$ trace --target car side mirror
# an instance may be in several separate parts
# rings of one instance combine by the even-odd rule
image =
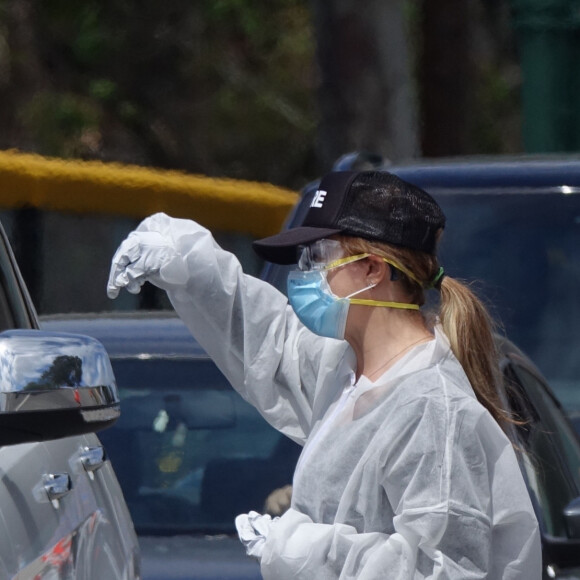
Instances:
[[[87,336],[63,333],[50,333],[37,330],[11,330],[0,333],[0,445],[8,445],[59,438],[98,431],[113,424],[120,415],[120,402],[116,383],[108,355],[103,345],[95,339]]]

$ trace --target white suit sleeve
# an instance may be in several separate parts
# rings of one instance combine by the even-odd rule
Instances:
[[[344,524],[325,524],[313,523],[309,517],[291,508],[270,529],[263,551],[261,562],[261,570],[264,580],[275,580],[288,579],[305,580],[313,578],[323,578],[327,580],[339,579],[376,580],[387,578],[397,580],[414,578],[416,547],[410,545],[408,539],[399,534],[389,535],[377,532],[359,533],[354,527]]]
[[[269,284],[243,273],[240,263],[235,256],[219,247],[208,230],[193,221],[171,218],[164,214],[155,214],[142,222],[137,231],[155,231],[168,238],[181,261],[179,269],[184,276],[179,286],[167,290],[169,298],[177,312],[195,337],[242,396],[256,407],[272,425],[298,442],[304,442],[310,429],[319,355],[327,340],[310,333],[300,323],[288,304],[286,297]]]
[[[536,522],[523,486],[519,469],[509,442],[499,434],[492,418],[482,411],[477,417],[446,416],[444,408],[427,404],[400,409],[399,416],[384,432],[390,439],[366,469],[378,469],[377,489],[382,489],[394,512],[393,531],[357,531],[353,526],[337,523],[314,523],[308,516],[293,509],[285,513],[270,529],[263,551],[261,567],[264,580],[322,578],[326,579],[395,580],[508,578],[512,580],[540,580],[541,552]]]

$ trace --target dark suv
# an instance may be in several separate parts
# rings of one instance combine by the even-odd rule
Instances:
[[[566,401],[570,412],[578,408],[580,329],[579,318],[580,238],[580,162],[451,163],[390,168],[401,176],[426,188],[438,198],[449,219],[443,247],[443,263],[451,276],[482,279],[479,290],[492,301],[509,334],[540,362],[543,373],[510,341],[498,338],[502,354],[501,368],[512,408],[528,422],[514,435],[532,451],[529,455],[520,454],[521,467],[541,525],[545,578],[580,579],[580,443],[549,382]],[[272,429],[229,385],[180,320],[170,313],[104,313],[96,315],[56,315],[43,318],[43,327],[55,331],[81,332],[96,336],[107,346],[127,411],[119,422],[104,434],[136,524],[142,545],[144,577],[150,580],[227,578],[248,580],[260,578],[258,563],[246,557],[232,523],[237,513],[264,509],[271,492],[289,485],[297,456],[297,446]],[[317,183],[308,184],[287,225],[299,225],[313,197]],[[268,265],[263,277],[285,291],[287,268]],[[352,163],[341,163],[341,169],[370,164],[356,156]]]

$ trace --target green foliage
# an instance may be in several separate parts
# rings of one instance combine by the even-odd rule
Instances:
[[[316,174],[313,152],[318,117],[317,104],[318,75],[315,64],[313,27],[309,0],[174,0],[163,2],[156,0],[55,0],[26,4],[30,10],[19,10],[19,0],[0,0],[0,32],[8,44],[3,53],[2,71],[9,71],[10,80],[0,84],[2,102],[0,147],[20,147],[54,155],[94,158],[180,169],[196,173],[262,180],[296,188]],[[479,152],[509,151],[518,146],[506,141],[504,127],[518,122],[518,87],[500,62],[478,63],[474,91],[478,107],[471,125],[473,148]],[[402,0],[416,80],[420,78],[417,57],[421,49],[422,1]],[[420,101],[430,98],[420,85],[415,88]]]
[[[474,141],[478,152],[489,154],[515,153],[521,150],[521,143],[519,138],[520,79],[518,70],[513,68],[502,69],[497,67],[487,66],[480,74],[480,80],[475,97],[478,115],[474,117]]]
[[[300,182],[315,127],[314,46],[308,0],[204,0],[200,2],[143,0],[53,0],[36,5],[27,24],[34,33],[34,54],[12,64],[37,75],[30,88],[22,88],[16,106],[17,129],[39,152],[116,160],[218,175],[270,180],[287,186]],[[35,57],[39,67],[29,66]],[[1,0],[8,5],[18,0]]]
[[[215,139],[229,131],[227,147],[214,146],[220,149],[220,163],[228,163],[228,173],[243,178],[243,162],[259,168],[261,178],[277,181],[276,174],[285,171],[283,182],[291,184],[294,179],[299,182],[304,161],[310,154],[316,125],[315,98],[314,43],[309,13],[304,2],[293,0],[247,2],[243,0],[223,0],[219,2],[207,1],[205,5],[208,12],[206,38],[211,38],[215,106],[210,117],[212,126],[218,128]],[[252,136],[257,137],[266,147],[261,151],[252,146]]]
[[[108,79],[95,79],[90,81],[89,86],[89,94],[98,101],[112,101],[114,98],[116,93],[117,87],[116,83]]]
[[[80,12],[78,20],[78,34],[72,39],[71,46],[73,52],[78,62],[89,66],[98,62],[103,54],[107,50],[106,37],[103,32],[100,22],[100,10],[98,6],[91,5],[87,6],[82,6]]]
[[[78,156],[80,152],[79,147],[84,135],[98,127],[100,119],[99,111],[90,100],[71,93],[59,93],[47,91],[38,93],[20,109],[19,114],[21,123],[33,137],[40,152],[47,155],[62,156]]]

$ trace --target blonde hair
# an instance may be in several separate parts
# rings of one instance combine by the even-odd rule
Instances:
[[[462,366],[480,403],[485,407],[503,428],[508,423],[518,423],[503,407],[497,388],[500,379],[499,368],[499,356],[494,338],[495,324],[484,305],[468,286],[448,276],[444,276],[440,284],[435,285],[440,291],[440,303],[436,313],[445,334],[449,340],[452,351]],[[432,283],[438,276],[440,267],[436,256],[419,251],[353,237],[339,236],[339,240],[348,254],[368,253],[384,257],[398,264],[412,274],[415,280],[406,275],[402,271],[398,271],[399,279],[409,295],[411,302],[421,305],[425,304],[425,289],[432,287]]]

